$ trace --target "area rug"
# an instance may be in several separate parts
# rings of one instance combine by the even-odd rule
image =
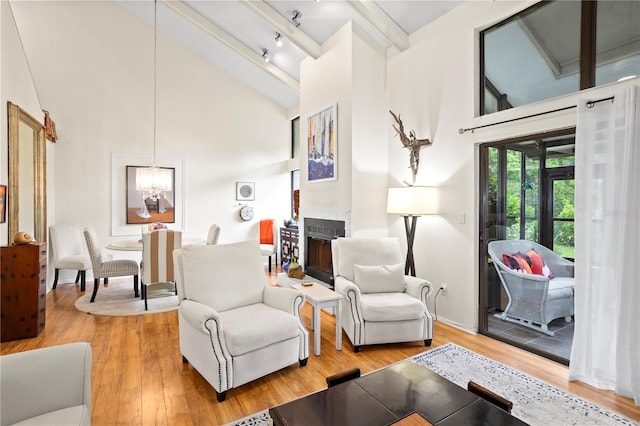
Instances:
[[[172,284],[167,286],[159,284],[149,288],[148,301],[148,311],[144,310],[144,300],[139,297],[135,299],[132,282],[124,283],[111,283],[105,287],[101,283],[94,303],[89,303],[93,289],[93,285],[88,283],[85,294],[75,301],[75,307],[79,310],[94,315],[103,315],[120,316],[150,314],[169,311],[177,309],[178,305],[178,298],[175,294],[174,288]]]
[[[530,425],[639,425],[636,422],[562,390],[512,368],[489,359],[449,342],[442,346],[414,356],[413,361],[437,373],[462,387],[466,388],[467,382],[472,380],[488,388],[513,402],[512,414]],[[267,409],[231,423],[228,426],[259,426],[272,424]]]

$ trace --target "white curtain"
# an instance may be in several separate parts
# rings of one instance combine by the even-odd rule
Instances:
[[[636,405],[640,405],[640,86],[631,86],[615,93],[613,101],[606,101],[589,104],[588,100],[579,101],[578,108],[575,156],[575,332],[570,362],[569,379],[585,382],[598,388],[612,390],[618,394],[634,399]]]

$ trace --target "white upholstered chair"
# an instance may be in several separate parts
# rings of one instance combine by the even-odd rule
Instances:
[[[207,239],[206,241],[206,245],[214,245],[218,243],[220,232],[220,226],[216,224],[212,224],[209,229]]]
[[[91,425],[91,384],[92,350],[88,343],[80,342],[43,348],[6,355],[0,357],[0,392],[1,396],[0,419],[0,426],[12,425],[17,423],[25,425]]]
[[[177,295],[174,274],[173,251],[182,247],[182,235],[181,231],[162,229],[143,234],[143,243],[142,260],[140,264],[141,286],[141,291],[145,306],[145,310],[148,310],[148,293],[149,287],[160,285],[171,285]]]
[[[91,260],[80,228],[75,226],[63,225],[56,225],[49,228],[53,259],[52,264],[55,269],[55,274],[52,288],[55,289],[58,282],[60,269],[68,269],[77,271],[75,282],[80,281],[81,287],[81,291],[85,291],[86,285],[86,271],[92,267]]]
[[[262,219],[259,224],[260,251],[262,256],[268,256],[268,270],[270,273],[272,269],[271,262],[271,256],[275,256],[275,263],[277,266],[277,259],[278,231],[278,227],[274,219]]]
[[[101,250],[95,232],[92,228],[85,228],[84,235],[88,250],[91,259],[94,279],[94,287],[90,303],[94,302],[99,287],[100,279],[104,279],[104,284],[108,285],[108,278],[133,275],[134,279],[134,293],[135,297],[139,297],[138,284],[139,267],[137,262],[133,260],[123,259],[103,261]]]
[[[574,281],[573,274],[574,264],[546,247],[534,242],[525,240],[500,240],[489,242],[488,251],[508,298],[507,306],[503,312],[494,315],[500,319],[522,325],[552,336],[555,334],[548,329],[548,324],[556,318],[564,318],[566,322],[571,322],[571,317],[574,313]],[[545,264],[553,274],[553,278],[543,275],[521,272],[510,268],[503,262],[503,254],[526,253],[533,248],[542,258]]]
[[[189,362],[215,389],[218,401],[224,401],[227,391],[298,362],[302,366],[306,365],[309,356],[308,333],[300,320],[300,309],[305,297],[297,290],[272,286],[267,283],[259,247],[255,240],[223,245],[187,246],[173,252],[179,301],[179,333],[180,349],[184,362]]]
[[[331,241],[335,291],[344,296],[342,319],[343,328],[357,353],[363,345],[424,340],[425,345],[431,346],[433,328],[433,321],[427,307],[427,297],[432,287],[430,282],[420,278],[404,275],[404,260],[402,256],[400,244],[398,238],[338,238]]]

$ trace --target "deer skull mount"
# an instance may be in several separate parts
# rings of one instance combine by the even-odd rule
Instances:
[[[403,146],[410,150],[410,167],[412,171],[412,183],[408,186],[414,186],[419,166],[419,156],[421,148],[425,146],[429,146],[433,143],[428,139],[417,139],[414,130],[410,130],[408,136],[405,132],[404,127],[399,114],[397,115],[390,111],[389,112],[393,117],[397,125],[392,125],[398,135]]]

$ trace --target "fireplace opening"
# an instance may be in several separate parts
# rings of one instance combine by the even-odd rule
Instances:
[[[306,274],[326,283],[332,289],[334,282],[332,262],[331,240],[336,238],[345,236],[345,221],[340,221],[310,218],[304,218],[305,263],[304,265]]]

